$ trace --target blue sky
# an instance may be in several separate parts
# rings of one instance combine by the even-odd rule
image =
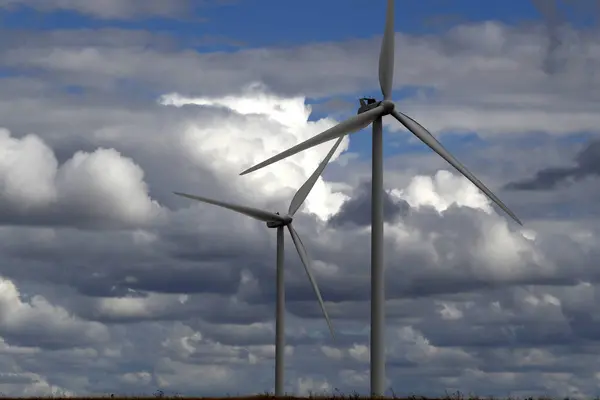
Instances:
[[[324,2],[317,0],[309,0],[301,2],[284,2],[276,0],[247,0],[232,2],[232,5],[223,7],[197,6],[188,21],[158,18],[145,18],[134,21],[107,21],[83,16],[74,12],[60,11],[43,14],[24,7],[9,11],[4,11],[0,14],[4,27],[22,29],[54,29],[99,28],[107,26],[170,32],[184,38],[206,35],[224,35],[244,42],[251,46],[262,46],[360,38],[380,34],[382,10],[374,2],[354,0],[345,1],[335,0]],[[396,7],[397,30],[413,33],[434,32],[441,27],[446,27],[453,22],[496,20],[508,23],[516,23],[538,18],[540,16],[530,2],[514,0],[488,3],[483,8],[477,0],[434,0],[427,2],[407,2]]]
[[[278,0],[243,0],[216,7],[210,4],[198,5],[184,19],[162,18],[155,17],[120,20],[101,19],[90,17],[71,11],[40,12],[27,7],[21,7],[0,11],[0,20],[5,29],[41,30],[72,29],[98,29],[107,27],[168,33],[177,38],[179,46],[192,48],[200,52],[237,51],[244,48],[299,45],[308,43],[346,40],[356,38],[367,38],[380,35],[383,27],[384,10],[373,1],[343,0],[319,1],[285,2]],[[433,0],[426,2],[410,1],[396,4],[396,30],[412,34],[439,34],[457,24],[492,20],[514,25],[538,20],[542,17],[531,2],[515,0],[487,2],[484,8],[478,0]],[[386,136],[385,155],[429,151],[419,143],[415,143],[406,135]],[[452,136],[440,139],[451,149],[458,149],[463,144],[481,146],[486,144],[478,138],[475,132],[455,132]],[[371,137],[363,134],[352,136],[350,150],[368,158]],[[347,101],[354,102],[355,106],[337,116],[343,118],[352,115],[358,106],[358,98],[364,95],[380,98],[377,90],[343,97]],[[407,87],[395,92],[395,99],[406,98],[415,92],[418,87]],[[569,21],[579,26],[586,24],[585,14],[579,13]],[[316,110],[311,116],[311,121],[326,116]],[[73,94],[81,92],[76,86],[67,86],[66,90]],[[328,98],[308,99],[309,103],[326,102]],[[15,71],[0,71],[0,76],[14,75]],[[201,45],[194,41],[203,37]]]

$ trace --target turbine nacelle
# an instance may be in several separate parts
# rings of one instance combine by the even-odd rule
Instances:
[[[360,104],[360,108],[358,110],[357,114],[360,114],[365,112],[378,106],[379,102],[375,99],[374,98],[370,98],[364,97],[366,98],[360,98],[359,100]]]
[[[284,227],[288,225],[292,222],[293,218],[291,216],[287,215],[283,217],[283,221],[267,221],[266,224],[268,228],[275,228]],[[280,215],[277,211],[275,214]]]
[[[360,109],[359,107],[357,114],[361,114],[365,112],[375,108],[379,106],[383,106],[384,108],[385,115],[390,114],[394,110],[395,106],[393,102],[389,100],[378,101],[373,98],[359,98],[360,105]]]

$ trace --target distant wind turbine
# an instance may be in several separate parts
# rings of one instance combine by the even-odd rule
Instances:
[[[285,302],[284,279],[284,233],[283,228],[287,227],[318,301],[332,337],[334,337],[334,331],[315,279],[310,268],[310,260],[301,239],[292,224],[294,214],[298,211],[343,139],[341,136],[336,142],[325,158],[309,178],[298,190],[291,201],[287,214],[283,216],[279,214],[250,207],[233,204],[198,196],[175,192],[174,194],[231,210],[261,221],[266,222],[267,228],[277,228],[277,234],[276,305],[276,343],[275,372],[275,396],[284,396],[284,351],[285,347],[284,326]]]
[[[386,21],[379,60],[379,81],[384,100],[379,102],[370,98],[361,98],[358,114],[315,136],[242,172],[240,176],[255,171],[283,159],[320,144],[361,130],[372,123],[372,194],[371,227],[371,335],[370,339],[371,393],[375,396],[383,396],[385,389],[385,375],[384,310],[385,300],[383,244],[383,140],[382,117],[386,115],[392,116],[476,186],[514,220],[521,225],[521,221],[497,197],[436,140],[434,136],[413,119],[398,111],[391,99],[392,95],[394,62],[394,0],[388,0]]]

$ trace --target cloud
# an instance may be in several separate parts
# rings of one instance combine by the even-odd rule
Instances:
[[[103,225],[107,226],[116,225],[133,226],[146,224],[159,215],[160,207],[148,197],[143,171],[131,160],[124,157],[114,149],[98,149],[92,153],[78,152],[60,167],[52,150],[37,136],[29,135],[19,139],[13,138],[7,130],[1,129],[0,134],[0,145],[4,154],[0,163],[0,200],[2,204],[1,219],[10,224],[57,224],[75,226]]]
[[[511,190],[549,190],[553,189],[562,183],[566,183],[600,175],[600,162],[598,161],[600,156],[600,142],[595,140],[586,145],[577,155],[575,159],[575,166],[571,167],[552,167],[543,169],[537,172],[533,178],[521,181],[507,183],[505,188]]]
[[[309,97],[376,88],[376,40],[304,45],[286,49],[249,49],[229,53],[203,54],[174,45],[163,36],[140,32],[100,31],[95,39],[89,30],[28,36],[26,41],[4,35],[0,44],[3,67],[19,68],[17,76],[4,78],[0,102],[0,120],[11,131],[1,134],[0,153],[0,252],[3,292],[0,301],[0,389],[6,395],[39,395],[63,391],[77,395],[136,394],[157,389],[189,395],[250,394],[273,389],[275,234],[258,221],[171,195],[180,190],[284,212],[293,194],[323,158],[332,142],[241,178],[238,172],[337,123],[332,117],[317,119],[307,103]],[[590,198],[587,218],[556,218],[556,197],[508,192],[498,194],[518,212],[525,211],[526,230],[513,224],[467,181],[453,173],[431,153],[405,153],[386,161],[386,189],[392,212],[385,229],[388,383],[401,395],[439,396],[442,388],[489,395],[595,395],[598,344],[596,294],[600,276],[596,267],[600,235],[594,191],[575,186],[573,197]],[[524,177],[577,152],[576,146],[553,137],[596,126],[588,89],[595,78],[584,73],[595,65],[595,35],[570,37],[568,27],[559,53],[575,43],[586,62],[570,59],[552,76],[543,71],[545,33],[542,26],[514,27],[492,22],[457,26],[443,37],[398,34],[399,84],[432,85],[433,89],[399,102],[435,131],[474,130],[490,139],[487,145],[462,145],[457,155],[492,188]],[[311,256],[314,271],[338,336],[332,341],[291,242],[286,244],[286,390],[297,393],[312,391],[368,392],[369,231],[327,222],[342,219],[368,224],[368,206],[369,165],[362,156],[348,156],[346,140],[294,221]],[[62,84],[81,85],[83,94],[66,93]],[[522,132],[544,131],[533,140]],[[328,60],[333,70],[321,68]]]
[[[136,114],[145,130],[140,139],[124,127],[111,130],[115,149],[99,151],[93,141],[86,153],[71,152],[59,163],[48,144],[35,136],[16,138],[5,133],[6,147],[24,154],[37,150],[26,165],[34,168],[27,179],[43,177],[42,171],[54,171],[46,181],[73,211],[100,196],[117,196],[109,209],[123,220],[136,204],[153,204],[151,199],[161,198],[160,217],[143,226],[135,224],[120,230],[104,231],[99,224],[78,231],[46,222],[31,209],[22,212],[39,226],[5,226],[0,232],[0,251],[7,263],[1,268],[8,279],[35,285],[28,291],[69,312],[74,320],[106,327],[110,339],[106,342],[86,341],[79,350],[64,348],[60,354],[37,350],[34,366],[17,346],[0,358],[7,372],[16,367],[74,393],[134,393],[150,386],[173,392],[216,395],[231,391],[231,381],[240,382],[234,390],[256,393],[273,388],[274,243],[272,232],[261,223],[209,206],[177,199],[169,191],[184,190],[276,210],[284,206],[329,149],[326,145],[255,174],[238,178],[239,171],[336,123],[330,119],[311,121],[305,98],[278,96],[256,85],[236,96],[189,98],[178,95],[165,96],[156,108],[160,127],[152,129],[145,112]],[[596,228],[541,226],[522,231],[496,212],[487,199],[462,177],[436,168],[425,174],[409,173],[406,181],[389,181],[388,201],[411,212],[386,223],[386,273],[388,305],[389,383],[414,382],[405,389],[434,396],[430,388],[444,386],[500,393],[533,376],[508,355],[512,348],[542,349],[552,355],[544,369],[576,374],[570,364],[554,359],[580,345],[580,336],[592,337],[588,321],[594,316],[593,297],[577,285],[578,280],[596,281],[597,275],[588,260],[594,260],[599,236]],[[366,204],[368,184],[355,185],[351,162],[335,182],[323,177],[295,221],[313,261],[313,268],[339,338],[331,343],[312,292],[297,258],[288,253],[286,273],[288,344],[286,389],[293,391],[368,390],[368,343],[369,231],[326,223],[342,215],[356,219],[347,205]],[[11,393],[23,393],[31,384],[11,384]],[[572,386],[589,393],[589,381],[573,382]],[[548,376],[535,376],[541,388],[550,385]],[[35,166],[47,158],[54,169]],[[502,373],[513,378],[493,383]],[[563,330],[563,324],[572,324],[574,331]],[[142,205],[134,209],[145,215]],[[564,309],[560,313],[555,297]]]
[[[433,177],[425,176],[421,176],[415,177],[405,190],[393,190],[392,194],[402,198],[406,198],[407,203],[412,207],[417,208],[425,206],[433,207],[436,211],[441,212],[447,210],[451,205],[464,206],[482,210],[491,213],[490,202],[486,196],[476,188],[473,184],[462,177],[453,174],[444,170],[440,170]]]
[[[562,67],[553,74],[546,74],[547,54],[548,34],[545,26],[533,25],[515,27],[492,21],[453,26],[445,35],[433,36],[396,33],[396,89],[407,87],[422,89],[397,100],[403,111],[414,117],[435,133],[472,132],[482,136],[545,132],[554,135],[564,135],[576,131],[597,131],[597,115],[588,106],[593,103],[593,93],[586,89],[595,85],[595,74],[598,58],[594,51],[598,37],[593,30],[577,30],[567,25],[557,33],[562,45],[552,54],[553,63]],[[301,94],[311,97],[346,95],[359,91],[377,90],[376,70],[378,38],[340,42],[311,43],[289,48],[244,49],[232,52],[212,53],[199,53],[179,48],[157,48],[146,45],[148,36],[128,33],[128,40],[111,45],[94,38],[96,44],[73,46],[69,36],[77,36],[80,32],[68,32],[50,39],[29,37],[25,46],[23,40],[6,38],[4,44],[4,65],[13,69],[21,67],[25,71],[43,71],[52,75],[56,85],[77,84],[89,90],[108,89],[130,98],[132,90],[152,93],[179,92],[189,98],[233,96],[243,86],[259,80],[276,93],[291,96]],[[113,31],[100,33],[113,36],[117,33]],[[126,88],[118,82],[130,82]],[[547,118],[547,112],[553,112],[553,118]],[[458,56],[462,63],[454,62]],[[322,68],[325,63],[331,68]]]
[[[344,202],[337,213],[330,217],[328,222],[331,226],[340,227],[346,224],[356,225],[362,227],[369,226],[371,219],[371,182],[363,182],[356,190],[355,195]],[[389,222],[393,222],[397,217],[407,215],[409,208],[408,204],[405,200],[396,201],[385,191],[383,199],[384,221]]]
[[[9,345],[27,346],[48,349],[56,349],[67,348],[89,344],[105,342],[110,338],[106,327],[96,322],[83,321],[71,315],[63,308],[52,305],[44,297],[37,295],[32,297],[29,302],[23,302],[18,289],[11,280],[0,278],[0,334]]]
[[[212,125],[190,124],[182,134],[181,145],[189,157],[209,168],[222,177],[231,179],[244,169],[253,165],[297,143],[333,126],[337,122],[329,118],[325,118],[315,121],[308,121],[311,110],[310,106],[305,105],[304,97],[287,98],[271,94],[262,84],[253,84],[246,87],[240,95],[217,98],[186,98],[176,94],[162,96],[160,100],[162,105],[179,107],[192,104],[202,107],[221,107],[235,114],[229,121],[215,118]],[[252,190],[254,196],[259,195],[270,197],[279,196],[283,189],[291,189],[295,191],[304,183],[331,148],[334,142],[328,142],[315,148],[310,152],[304,152],[245,177],[247,190]],[[345,195],[333,191],[319,178],[305,202],[306,210],[324,219],[336,211],[345,199]],[[344,139],[331,160],[335,160],[348,148],[348,139]],[[246,121],[243,126],[237,121]]]
[[[42,2],[31,0],[2,0],[0,3],[0,8],[8,8],[9,10],[23,6],[30,7],[43,12],[54,11],[59,10],[72,11],[102,19],[114,19],[119,20],[152,16],[169,17],[181,17],[185,15],[185,12],[190,10],[191,6],[189,0],[176,0],[168,2],[163,2],[155,0],[148,0],[144,1],[134,0],[103,0],[92,3],[85,3],[74,0],[54,0]]]

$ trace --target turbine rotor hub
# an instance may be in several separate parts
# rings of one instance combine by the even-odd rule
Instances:
[[[378,104],[382,106],[383,106],[386,114],[390,114],[395,108],[395,105],[392,101],[388,100],[383,100],[383,101]]]
[[[283,227],[288,225],[292,222],[293,218],[293,217],[287,215],[283,217],[285,221],[270,221],[266,222],[267,227],[270,228],[276,228]],[[275,214],[279,215],[279,212]]]

